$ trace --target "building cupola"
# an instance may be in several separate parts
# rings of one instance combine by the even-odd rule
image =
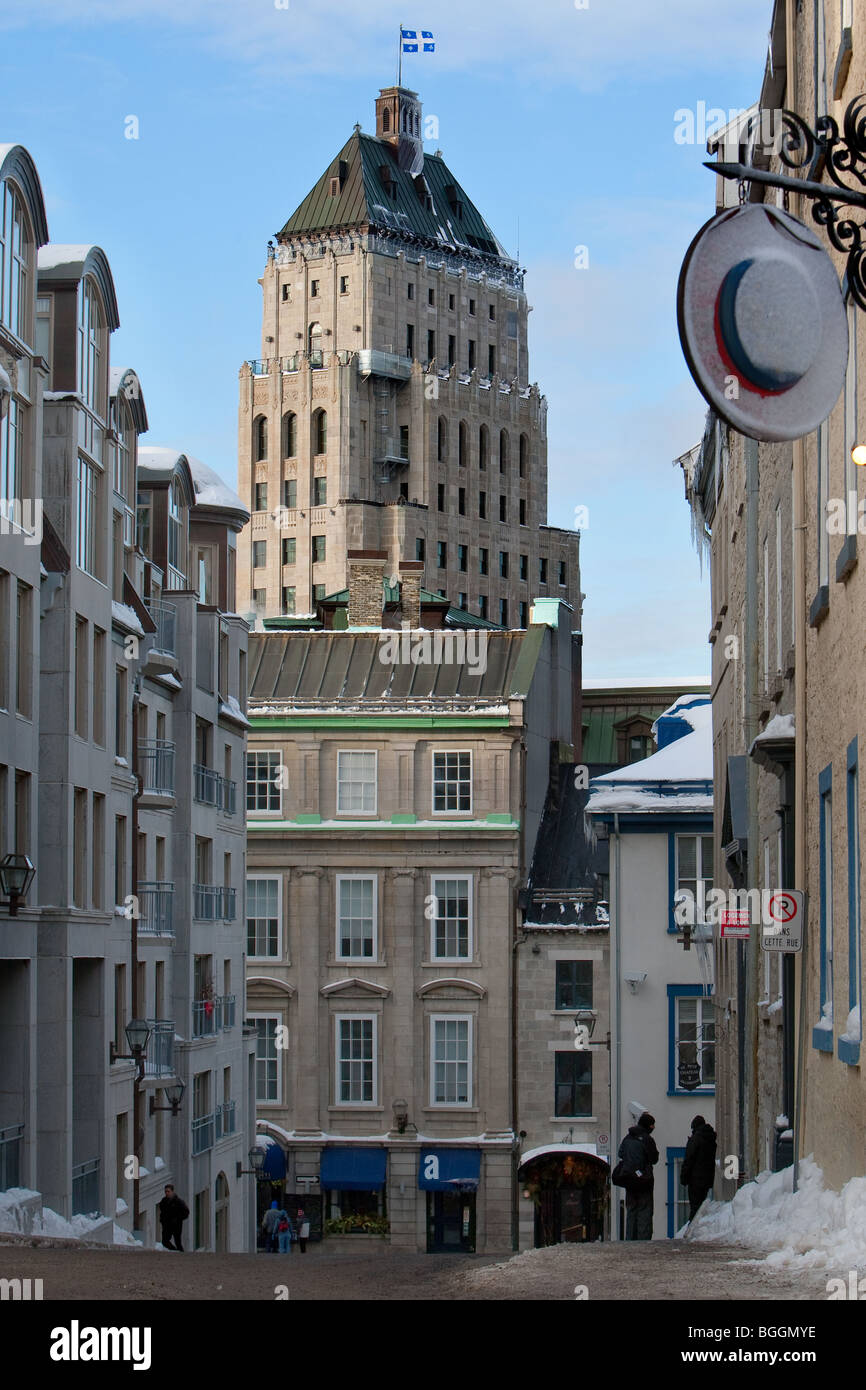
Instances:
[[[387,142],[395,148],[399,167],[414,176],[423,170],[422,109],[418,94],[399,85],[382,89],[376,101],[376,134],[379,139]]]

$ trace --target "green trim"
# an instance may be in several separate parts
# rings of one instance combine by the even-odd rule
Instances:
[[[504,825],[511,824],[511,813],[488,813],[485,820],[489,824]]]
[[[416,823],[418,817],[413,813],[393,813],[391,817],[391,823],[397,825],[407,825]]]
[[[304,715],[300,712],[289,716],[249,716],[251,727],[266,730],[328,728],[363,730],[414,729],[429,729],[442,728],[451,731],[458,728],[473,729],[496,728],[508,728],[509,716],[471,716],[461,712],[449,715],[385,716]]]
[[[322,818],[320,814],[316,813],[299,813],[295,819],[296,824],[301,825],[316,825],[321,824]]]

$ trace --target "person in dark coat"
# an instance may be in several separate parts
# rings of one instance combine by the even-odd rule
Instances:
[[[652,1135],[655,1124],[654,1117],[645,1111],[636,1124],[630,1127],[619,1148],[618,1156],[635,1177],[626,1189],[626,1240],[648,1240],[652,1238],[654,1191],[653,1167],[659,1160],[658,1150]]]
[[[703,1202],[712,1190],[715,1178],[716,1133],[700,1114],[692,1120],[690,1137],[687,1144],[680,1176],[681,1183],[687,1187],[690,1205],[689,1220],[693,1220]]]
[[[189,1208],[176,1193],[173,1185],[167,1184],[164,1189],[165,1195],[158,1205],[161,1233],[161,1242],[165,1249],[183,1252],[182,1239],[182,1225],[189,1215]]]

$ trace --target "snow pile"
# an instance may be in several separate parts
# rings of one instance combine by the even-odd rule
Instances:
[[[12,1188],[0,1193],[0,1233],[23,1234],[74,1240],[87,1240],[93,1230],[104,1225],[106,1219],[101,1215],[76,1215],[67,1220],[49,1208],[41,1208],[41,1215],[34,1212],[30,1221],[24,1220],[23,1203],[40,1196],[38,1192],[23,1188]],[[134,1246],[142,1244],[114,1221],[113,1226],[113,1243]]]
[[[800,1163],[800,1187],[794,1194],[792,1166],[775,1173],[766,1171],[741,1188],[730,1203],[706,1202],[685,1235],[689,1241],[719,1241],[756,1247],[769,1252],[762,1262],[773,1267],[793,1270],[866,1268],[866,1176],[851,1178],[839,1193],[824,1187],[823,1172],[810,1156]]]

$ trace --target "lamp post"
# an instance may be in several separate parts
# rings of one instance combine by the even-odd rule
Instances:
[[[27,855],[9,853],[0,862],[0,890],[9,901],[9,916],[17,916],[19,901],[26,897],[35,875],[35,867]]]
[[[246,1174],[255,1176],[257,1180],[261,1178],[265,1159],[265,1150],[255,1145],[248,1151],[248,1159],[251,1165],[251,1169],[243,1169],[239,1160],[236,1170],[236,1176],[240,1176]]]
[[[405,1099],[395,1099],[392,1103],[392,1110],[394,1121],[394,1127],[397,1133],[402,1135],[406,1132],[408,1121],[408,1105]]]
[[[149,1117],[158,1111],[170,1111],[174,1118],[178,1115],[180,1106],[185,1090],[185,1085],[181,1080],[164,1088],[166,1097],[170,1105],[157,1105],[152,1094],[149,1098]]]
[[[143,1079],[147,1045],[152,1031],[145,1019],[135,1018],[124,1029],[130,1051],[126,1054],[117,1052],[113,1040],[110,1044],[110,1062],[113,1063],[118,1060],[134,1060],[138,1065],[138,1080]]]

